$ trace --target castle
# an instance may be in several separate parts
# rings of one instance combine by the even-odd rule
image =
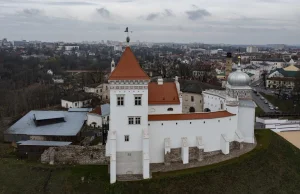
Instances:
[[[197,160],[203,160],[203,154],[217,151],[221,151],[224,154],[229,154],[232,143],[239,145],[242,143],[255,143],[254,131],[255,109],[256,106],[251,97],[250,79],[248,75],[242,72],[239,67],[236,71],[229,74],[226,86],[226,91],[208,90],[203,92],[204,108],[205,112],[182,114],[182,95],[177,76],[173,82],[164,82],[163,79],[159,79],[155,82],[151,82],[147,74],[143,71],[129,46],[125,50],[120,59],[117,66],[113,66],[113,70],[108,80],[110,89],[110,118],[109,122],[110,128],[106,145],[106,156],[110,157],[110,182],[115,183],[118,175],[124,175],[129,174],[138,175],[142,175],[144,179],[151,178],[150,167],[150,163],[167,163],[171,161],[171,155],[172,151],[177,150],[180,155],[180,160],[184,165],[191,161],[191,150],[197,154]]]

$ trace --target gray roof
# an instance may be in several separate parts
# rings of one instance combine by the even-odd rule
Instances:
[[[239,100],[239,106],[245,107],[249,107],[256,108],[257,106],[254,101],[250,100]]]
[[[62,111],[40,111],[34,114],[36,120],[41,120],[52,119],[63,118],[65,117]]]
[[[80,130],[83,125],[85,120],[86,120],[86,112],[77,112],[57,111],[31,111],[28,113],[9,128],[7,129],[5,133],[10,134],[16,134],[33,135],[56,136],[75,136]],[[65,122],[63,122],[52,124],[40,126],[36,126],[33,119],[34,119],[34,114],[54,114],[51,112],[59,112],[63,114],[64,114],[64,118]]]
[[[202,82],[195,80],[180,80],[180,90],[183,92],[189,93],[202,94],[202,91],[209,89],[222,89],[221,87],[217,86]]]
[[[104,104],[102,105],[101,106],[101,110],[102,116],[106,116],[110,115],[110,104]]]
[[[69,107],[68,112],[89,112],[93,109],[91,108],[70,108]]]
[[[19,145],[28,145],[32,146],[30,145],[35,146],[64,146],[69,145],[73,142],[69,142],[55,141],[38,141],[32,140],[28,140],[26,141],[20,141],[16,143]]]

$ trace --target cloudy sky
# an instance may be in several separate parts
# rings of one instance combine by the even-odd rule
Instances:
[[[275,43],[300,44],[300,0],[177,0],[56,0],[0,0],[0,39],[5,37],[11,40],[19,40],[23,39],[30,40],[55,41],[78,41],[125,40],[124,28],[128,26],[133,32],[131,36],[132,40],[159,42],[195,42],[241,44],[260,44]]]

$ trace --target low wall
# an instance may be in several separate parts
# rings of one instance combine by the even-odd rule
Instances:
[[[52,147],[44,151],[44,152],[41,156],[41,162],[43,163],[56,164],[80,164],[84,165],[93,164],[108,164],[110,158],[105,156],[105,146],[101,145],[93,146],[85,146],[69,145],[71,146],[53,147]]]

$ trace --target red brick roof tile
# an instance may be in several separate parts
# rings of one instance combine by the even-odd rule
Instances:
[[[168,114],[152,115],[148,115],[148,121],[160,121],[177,120],[192,120],[211,119],[228,117],[236,115],[225,111],[218,111],[218,112],[200,113],[182,114]]]
[[[179,96],[177,91],[176,84],[173,82],[168,82],[161,84],[163,85],[158,85],[157,82],[150,82],[148,86],[148,104],[150,105],[169,104],[180,104]]]
[[[118,63],[118,64],[114,70],[111,74],[109,78],[109,80],[150,80],[149,76],[145,73],[139,64],[130,47],[126,47],[126,48],[121,57]]]

